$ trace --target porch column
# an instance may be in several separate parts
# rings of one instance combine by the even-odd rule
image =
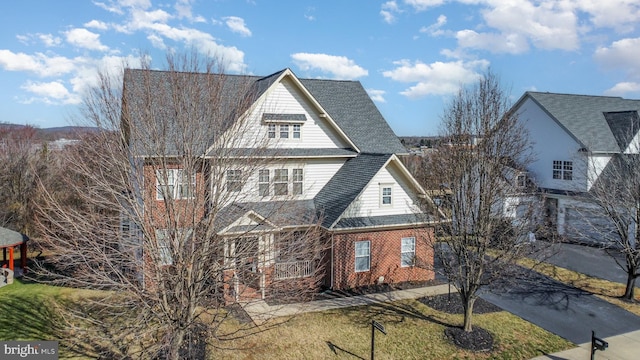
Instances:
[[[25,242],[20,245],[21,261],[21,267],[24,272],[27,266],[27,243]]]
[[[7,256],[7,249],[5,248],[1,249],[3,250],[3,261],[2,261],[3,263],[6,262]]]
[[[13,247],[9,247],[9,269],[13,271],[14,269],[14,251]]]

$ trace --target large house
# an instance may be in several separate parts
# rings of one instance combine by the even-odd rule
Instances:
[[[135,105],[135,89],[154,92],[151,96],[162,97],[160,90],[172,79],[183,77],[193,84],[224,76],[224,91],[237,101],[238,96],[250,102],[231,112],[225,129],[234,129],[234,123],[243,122],[242,132],[227,130],[204,136],[209,142],[201,145],[202,152],[191,154],[206,164],[203,168],[214,169],[221,161],[221,148],[215,145],[219,139],[237,137],[225,154],[245,170],[233,170],[233,165],[218,177],[213,170],[188,177],[189,184],[180,184],[182,177],[179,168],[167,176],[145,165],[145,209],[163,209],[161,204],[167,191],[176,197],[185,196],[181,186],[195,184],[195,195],[213,199],[217,191],[237,194],[232,201],[219,205],[204,204],[197,217],[217,216],[214,224],[217,235],[226,237],[225,254],[232,257],[237,238],[249,239],[256,257],[246,257],[226,270],[225,276],[235,278],[239,283],[248,278],[240,274],[247,271],[259,275],[243,287],[253,287],[255,297],[269,296],[270,284],[277,278],[303,278],[311,274],[311,264],[304,259],[280,258],[281,249],[274,245],[283,228],[293,228],[305,219],[313,221],[327,247],[319,265],[324,269],[321,281],[327,288],[344,289],[381,283],[433,280],[433,253],[428,240],[432,235],[431,220],[418,205],[429,200],[424,190],[407,170],[397,156],[407,152],[359,82],[298,78],[289,68],[267,76],[199,74],[127,69],[124,78],[124,118],[128,128],[142,126]],[[150,154],[141,149],[134,150],[139,158],[178,155],[179,143],[165,145],[166,154]],[[169,120],[163,131],[170,133],[182,115],[167,112]],[[247,171],[245,163],[265,157],[268,161]],[[206,122],[220,119],[205,119],[200,130],[205,133],[210,129]],[[238,284],[227,289],[231,294],[238,292]],[[127,139],[134,148],[138,139]],[[157,238],[164,236],[161,229],[157,229]],[[233,103],[228,98],[218,104]],[[164,132],[152,129],[156,135]]]
[[[512,108],[528,131],[533,143],[535,159],[528,167],[529,176],[535,179],[545,202],[544,217],[559,236],[578,241],[593,241],[598,240],[597,227],[606,226],[607,220],[587,201],[596,181],[601,181],[610,173],[607,169],[612,167],[621,157],[639,153],[638,140],[640,100],[633,100],[616,97],[564,94],[541,92],[526,92]]]

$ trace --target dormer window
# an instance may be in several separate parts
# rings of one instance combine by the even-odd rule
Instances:
[[[286,114],[264,113],[262,119],[263,123],[265,123],[267,127],[267,137],[270,139],[280,138],[281,139],[291,139],[298,140],[302,138],[302,126],[306,120],[306,114]]]

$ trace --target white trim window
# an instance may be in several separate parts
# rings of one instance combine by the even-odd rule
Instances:
[[[276,137],[276,124],[268,124],[268,138],[273,139],[277,138]]]
[[[383,206],[392,206],[393,202],[392,200],[393,190],[393,185],[391,184],[381,184],[380,187],[380,205]]]
[[[288,189],[288,169],[274,169],[274,196],[281,196],[289,194]]]
[[[242,190],[242,170],[236,170],[226,170],[226,187],[227,191],[232,192],[238,192]]]
[[[364,272],[370,270],[370,240],[364,241],[355,241],[355,272]]]
[[[158,261],[159,265],[173,265],[173,255],[171,247],[171,237],[170,239],[171,232],[166,229],[156,229],[155,232],[157,244],[158,254]],[[189,239],[193,234],[190,228],[175,229],[175,240],[180,244],[186,244]]]
[[[280,138],[284,139],[289,138],[289,125],[287,124],[280,124],[279,126],[280,134]]]
[[[301,139],[301,124],[292,124],[292,138],[295,139]]]
[[[259,195],[263,197],[269,196],[270,194],[270,171],[267,169],[262,169],[264,170],[259,170],[258,181],[258,187]]]
[[[563,161],[553,160],[553,179],[566,180],[572,180],[573,166],[572,161]]]
[[[401,267],[409,267],[415,265],[415,237],[401,238]]]
[[[156,170],[156,200],[163,200],[167,197],[175,199],[190,199],[194,198],[196,183],[196,177],[194,173],[190,175],[182,169],[166,169],[162,170]]]
[[[295,195],[302,195],[303,193],[303,186],[304,180],[303,173],[303,169],[293,169],[292,178],[292,194]]]

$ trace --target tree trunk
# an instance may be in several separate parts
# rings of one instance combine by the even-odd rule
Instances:
[[[636,279],[635,274],[631,273],[627,273],[627,281],[626,286],[625,293],[623,297],[630,300],[634,299],[634,295],[635,283]]]
[[[472,330],[472,323],[473,307],[475,302],[475,298],[470,298],[472,299],[463,299],[464,315],[464,323],[463,328],[465,332],[471,332]]]
[[[181,360],[180,354],[180,350],[182,346],[184,339],[186,331],[183,329],[177,329],[170,335],[172,335],[169,346],[167,354],[167,360]]]

